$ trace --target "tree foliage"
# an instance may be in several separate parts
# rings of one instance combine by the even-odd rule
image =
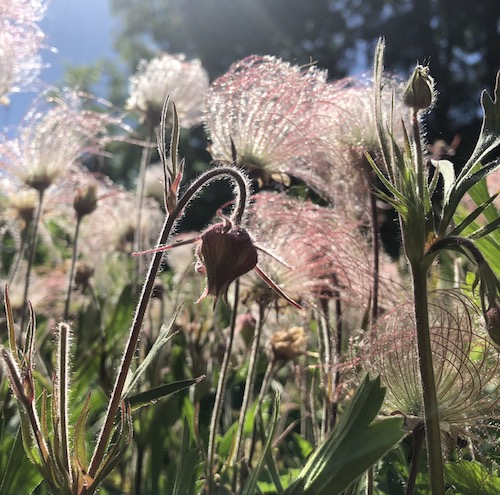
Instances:
[[[122,20],[122,30],[117,39],[117,48],[133,69],[139,60],[160,50],[185,53],[189,56],[200,58],[212,77],[222,74],[232,62],[251,54],[273,54],[298,64],[313,61],[328,69],[332,78],[369,70],[377,37],[384,36],[387,40],[386,64],[388,69],[406,74],[418,62],[427,62],[438,83],[439,100],[428,129],[431,136],[437,129],[446,140],[478,121],[478,97],[482,88],[492,89],[494,77],[500,58],[499,30],[500,4],[497,0],[481,0],[471,9],[469,0],[372,0],[368,2],[357,0],[209,0],[151,0],[144,2],[133,0],[111,0],[113,12]]]

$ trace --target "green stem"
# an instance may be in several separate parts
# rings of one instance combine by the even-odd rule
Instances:
[[[27,244],[29,230],[32,222],[30,220],[25,226],[21,233],[21,242],[20,247],[15,256],[15,259],[9,271],[8,280],[8,285],[11,285],[15,277],[21,261],[23,259]]]
[[[418,111],[414,111],[412,117],[412,121],[413,133],[415,148],[415,154],[417,170],[416,169],[417,176],[418,192],[418,196],[423,200],[425,192],[424,187],[428,186],[424,183],[423,153],[421,141],[421,136],[418,115]]]
[[[319,303],[321,310],[319,317],[322,354],[323,361],[322,366],[323,371],[321,378],[321,383],[323,391],[323,423],[321,429],[321,439],[325,438],[331,427],[332,419],[332,405],[334,392],[333,388],[332,371],[332,359],[333,355],[332,344],[332,335],[329,314],[329,304],[328,300],[324,298],[320,298]]]
[[[229,334],[227,339],[225,351],[218,381],[216,395],[210,423],[209,438],[207,458],[207,470],[206,474],[207,478],[208,494],[214,493],[214,485],[213,472],[215,461],[215,443],[217,427],[222,409],[222,402],[224,397],[227,380],[227,376],[234,338],[238,302],[239,298],[239,280],[235,281],[235,297],[232,311]]]
[[[414,439],[410,467],[410,471],[408,479],[407,484],[405,495],[415,495],[416,481],[419,467],[419,463],[425,436],[425,431],[422,425],[414,429],[412,433],[413,441]]]
[[[419,359],[419,364],[422,386],[424,410],[424,417],[427,445],[428,460],[432,495],[444,495],[445,491],[439,417],[438,405],[433,366],[428,310],[427,275],[426,270],[419,262],[411,263],[415,314],[415,318]]]
[[[144,195],[146,171],[151,155],[150,143],[151,145],[153,129],[145,142],[146,143],[142,150],[138,180],[136,194],[136,212],[135,227],[133,245],[133,251],[138,252],[142,250],[142,243],[143,245],[141,223],[142,225],[142,214],[144,207]],[[134,267],[134,287],[137,288],[139,283],[139,279],[143,264],[142,257],[137,257]]]
[[[264,305],[260,304],[254,339],[253,339],[250,356],[242,404],[240,412],[235,444],[234,455],[232,461],[237,463],[244,455],[242,445],[243,432],[247,413],[251,399],[257,363],[264,318]]]
[[[82,217],[78,215],[75,227],[71,265],[68,283],[68,288],[65,302],[63,319],[67,321],[69,314],[69,310],[74,277],[75,268],[78,255],[78,244],[79,236],[81,221]]]
[[[257,438],[257,432],[258,426],[260,422],[260,412],[265,398],[268,392],[271,381],[272,376],[276,368],[277,363],[274,357],[269,361],[260,389],[254,416],[255,420],[253,430],[248,463],[249,467],[251,466],[253,457],[255,450]]]
[[[68,434],[69,429],[68,422],[69,366],[68,360],[69,352],[69,326],[63,322],[59,327],[58,356],[58,392],[57,396],[58,400],[59,422],[58,426],[61,445],[60,451],[64,468],[66,471],[71,486],[73,479],[70,461],[70,450]]]
[[[33,266],[35,254],[39,227],[43,206],[44,190],[39,190],[39,201],[34,221],[32,235],[28,257],[28,263],[24,286],[22,307],[21,330],[24,328],[28,311],[27,305],[29,288],[32,268]]]

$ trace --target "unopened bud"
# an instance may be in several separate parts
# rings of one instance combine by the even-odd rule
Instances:
[[[255,268],[258,260],[257,250],[250,236],[246,230],[239,226],[218,223],[212,226],[201,235],[201,245],[197,251],[199,271],[202,265],[207,277],[207,286],[200,299],[212,294],[216,299],[221,296],[226,299],[229,285],[237,278]]]
[[[78,189],[75,194],[73,204],[74,209],[78,218],[82,218],[82,217],[91,213],[96,209],[97,205],[97,201],[96,188],[95,184],[88,184],[83,187]]]
[[[489,308],[485,313],[486,327],[489,335],[492,341],[496,344],[500,346],[500,306],[496,303]]]
[[[403,100],[405,105],[415,110],[415,111],[428,109],[432,106],[435,94],[434,89],[434,80],[430,75],[428,66],[417,65],[412,75],[406,84],[403,94]]]

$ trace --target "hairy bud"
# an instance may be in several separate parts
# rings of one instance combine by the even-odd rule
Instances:
[[[489,308],[485,313],[486,327],[489,335],[492,341],[496,344],[500,346],[500,306],[496,303]]]
[[[201,235],[201,243],[197,251],[198,261],[198,271],[206,273],[207,279],[207,286],[200,299],[212,294],[216,299],[221,296],[226,299],[229,285],[236,279],[256,267],[258,259],[257,250],[248,232],[242,227],[225,223],[219,223],[212,226]]]
[[[88,184],[83,187],[77,190],[74,197],[73,203],[73,207],[75,211],[78,218],[82,218],[82,217],[91,213],[95,210],[97,206],[96,187],[94,184]]]
[[[405,105],[415,110],[415,111],[429,109],[433,104],[435,95],[434,88],[434,80],[430,75],[428,66],[417,65],[412,75],[405,86],[403,94],[403,100]]]

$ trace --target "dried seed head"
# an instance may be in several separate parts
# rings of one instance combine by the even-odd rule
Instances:
[[[257,250],[248,232],[240,226],[232,225],[225,223],[214,224],[201,235],[201,243],[197,251],[198,261],[198,271],[207,273],[207,286],[200,300],[209,295],[215,296],[216,301],[221,296],[226,299],[229,285],[237,278],[255,268],[258,260]]]
[[[305,352],[305,347],[307,339],[303,327],[296,326],[287,329],[275,332],[270,338],[269,342],[271,349],[273,359],[277,361],[289,361],[301,355]]]
[[[430,75],[428,66],[417,65],[412,75],[406,84],[403,94],[403,100],[405,105],[416,111],[429,109],[433,105],[435,97],[434,84],[434,80]]]

